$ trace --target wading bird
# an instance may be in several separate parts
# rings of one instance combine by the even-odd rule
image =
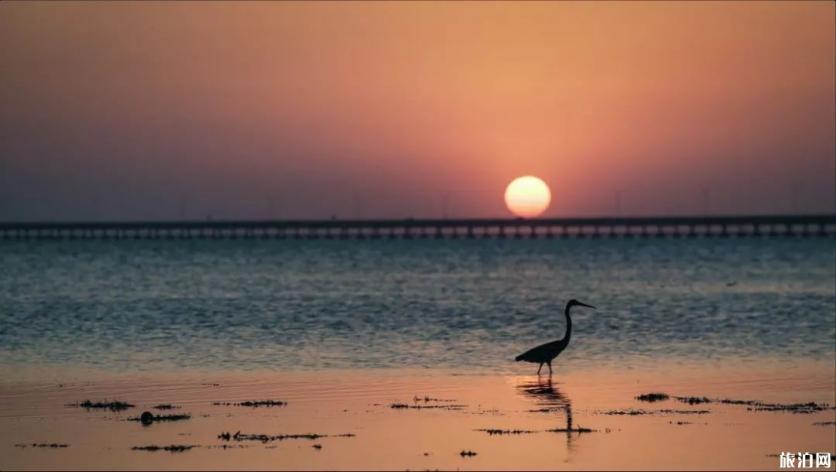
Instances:
[[[572,324],[570,316],[570,309],[574,306],[579,306],[596,308],[573,299],[567,303],[565,308],[566,324],[566,330],[563,338],[559,340],[543,344],[539,346],[535,347],[516,357],[514,361],[522,361],[534,363],[539,363],[538,376],[542,368],[543,364],[547,364],[549,368],[549,373],[552,374],[552,360],[558,356],[568,345],[570,341],[572,328]]]

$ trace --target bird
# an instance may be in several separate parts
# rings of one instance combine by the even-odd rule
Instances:
[[[549,374],[552,375],[552,360],[565,350],[570,341],[572,328],[572,322],[570,316],[570,311],[572,307],[579,306],[591,308],[595,309],[595,307],[581,302],[572,298],[567,304],[565,308],[566,326],[565,334],[561,339],[540,345],[531,349],[516,357],[514,361],[522,361],[534,363],[539,363],[537,374],[540,375],[543,364],[547,364],[549,368]]]

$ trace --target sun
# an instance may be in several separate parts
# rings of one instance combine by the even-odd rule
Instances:
[[[551,199],[551,193],[546,183],[542,180],[533,176],[523,176],[517,178],[510,183],[506,189],[505,194],[505,202],[508,208],[514,215],[524,218],[533,218],[542,214],[549,206]]]

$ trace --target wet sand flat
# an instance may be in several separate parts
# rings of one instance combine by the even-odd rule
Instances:
[[[192,373],[149,375],[84,375],[85,379],[52,383],[23,381],[0,383],[0,469],[438,469],[777,469],[780,451],[835,452],[834,367],[826,362],[792,367],[761,364],[754,366],[672,366],[614,372],[610,369],[559,372],[552,376],[481,374],[428,370],[374,370],[303,372]],[[814,411],[760,410],[747,403],[722,403],[721,399],[783,405],[816,403]],[[94,402],[122,401],[135,406],[121,410],[75,406],[87,400]],[[652,392],[669,394],[670,398],[652,402],[639,401],[635,397]],[[179,414],[178,420],[136,421],[146,410],[157,418]],[[713,400],[692,405],[675,397],[692,397]],[[51,444],[68,447],[36,447]]]

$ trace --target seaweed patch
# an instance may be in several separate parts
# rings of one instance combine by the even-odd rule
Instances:
[[[501,429],[485,428],[480,429],[476,429],[475,431],[484,432],[491,436],[496,435],[512,435],[531,434],[539,432],[532,430],[512,429]]]
[[[194,445],[172,445],[164,446],[151,445],[147,446],[135,446],[131,448],[132,450],[141,451],[155,452],[160,451],[165,451],[175,453],[185,452],[200,446]]]
[[[588,433],[597,432],[597,430],[586,428],[580,426],[576,426],[578,427],[558,428],[550,429],[546,430],[547,432],[558,433]]]
[[[414,405],[403,403],[393,403],[388,406],[393,409],[432,409],[455,410],[460,410],[464,409],[468,405],[454,404],[428,405]]]
[[[655,392],[653,393],[642,394],[635,397],[635,399],[639,401],[650,402],[654,402],[667,400],[671,397],[668,394],[659,392]]]
[[[65,406],[84,408],[88,410],[95,409],[104,409],[116,412],[125,410],[136,407],[135,405],[122,401],[112,401],[94,402],[90,400],[84,400],[86,401],[68,404]]]
[[[142,413],[139,417],[132,417],[127,419],[127,421],[133,421],[140,422],[146,425],[156,422],[185,421],[191,418],[191,414],[175,414],[155,415],[147,411]]]
[[[215,406],[230,406],[253,407],[253,408],[260,407],[278,407],[287,406],[288,402],[277,400],[257,400],[255,401],[231,402],[213,402],[212,405]]]
[[[281,434],[277,435],[259,434],[243,433],[239,431],[233,434],[228,432],[223,432],[218,435],[218,439],[225,441],[258,441],[264,443],[275,441],[292,440],[296,439],[313,440],[329,437],[355,437],[354,433],[348,433],[333,435],[313,433],[297,434]]]
[[[15,445],[15,447],[22,448],[28,448],[26,447],[35,448],[66,448],[70,446],[68,444],[60,443],[36,443],[26,444],[20,443]]]

